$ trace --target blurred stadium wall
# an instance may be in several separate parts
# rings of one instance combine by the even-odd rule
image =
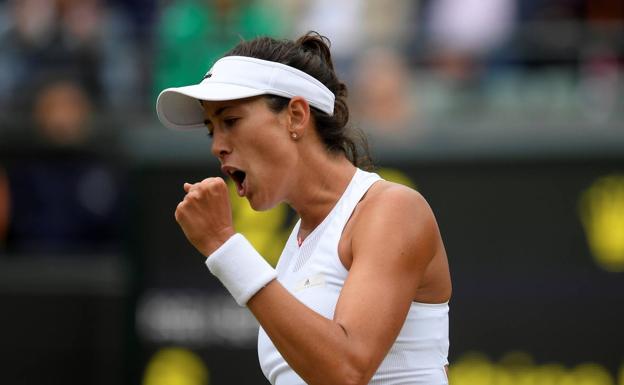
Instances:
[[[386,178],[417,188],[428,200],[436,214],[448,252],[452,275],[450,375],[452,385],[624,385],[624,4],[605,0],[393,0],[303,1],[253,0],[4,0],[0,2],[0,363],[1,384],[266,384],[258,366],[255,345],[257,324],[247,310],[237,307],[205,269],[201,256],[185,241],[172,216],[184,183],[220,173],[209,152],[210,141],[203,132],[169,132],[156,121],[153,103],[160,88],[199,81],[211,62],[240,39],[264,34],[291,38],[312,29],[331,37],[337,69],[349,84],[354,124],[368,133],[378,171]],[[286,206],[255,214],[243,200],[233,200],[235,224],[273,264],[296,217]]]

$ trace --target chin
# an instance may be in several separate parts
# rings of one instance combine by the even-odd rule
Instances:
[[[252,196],[247,198],[248,201],[252,209],[256,211],[266,211],[271,209],[275,207],[279,202],[262,201],[262,200],[255,198]]]

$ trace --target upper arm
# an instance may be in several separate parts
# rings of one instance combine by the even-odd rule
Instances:
[[[342,326],[352,342],[356,344],[355,348],[374,372],[390,348],[399,333],[424,273],[436,250],[437,225],[428,204],[420,194],[410,189],[396,185],[385,186],[368,201],[358,214],[356,222],[353,226],[351,248],[353,256],[350,270],[336,307],[334,320]]]

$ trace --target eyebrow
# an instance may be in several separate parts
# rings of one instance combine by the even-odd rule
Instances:
[[[225,105],[225,106],[218,108],[215,112],[211,117],[213,118],[217,118],[227,109],[236,107],[233,105]]]
[[[217,117],[221,114],[223,113],[223,111],[229,108],[231,108],[234,106],[228,105],[221,107],[215,111],[214,116]]]
[[[223,112],[225,110],[229,108],[233,108],[237,106],[234,105],[226,105],[217,109],[213,115],[213,117],[219,117]],[[207,119],[204,119],[204,125],[205,125],[210,129],[209,125],[213,125],[209,118],[205,118]],[[200,104],[204,108],[202,100],[198,100]]]

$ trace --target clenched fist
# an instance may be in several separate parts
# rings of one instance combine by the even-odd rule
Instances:
[[[175,212],[175,218],[189,241],[205,256],[209,256],[235,233],[232,221],[232,215],[227,186],[223,178],[208,178],[198,183],[193,184],[185,183],[184,188],[186,194],[184,198],[178,205]]]

